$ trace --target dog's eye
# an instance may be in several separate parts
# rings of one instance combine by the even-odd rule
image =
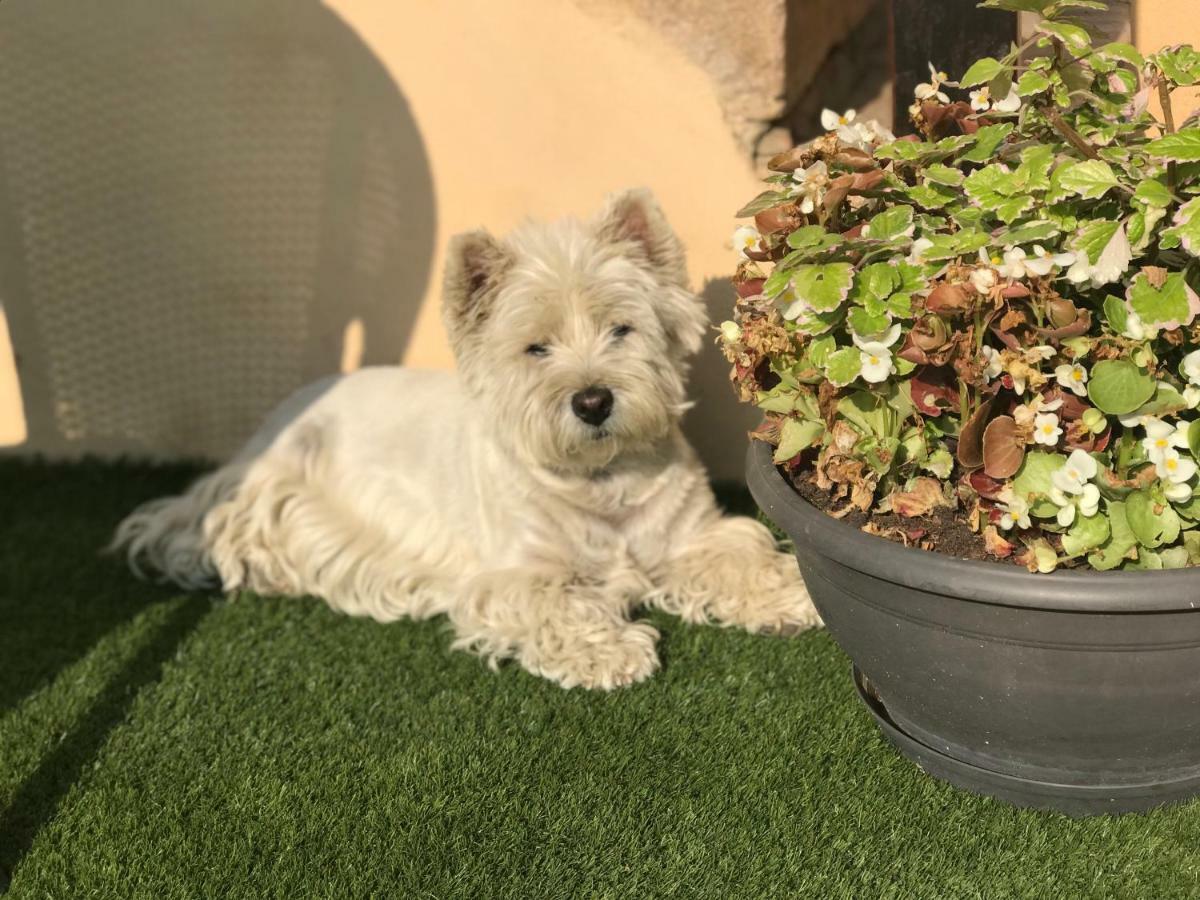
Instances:
[[[622,324],[614,327],[611,333],[613,337],[618,339],[623,338],[633,332],[633,326],[626,324]]]
[[[549,349],[545,344],[535,343],[527,346],[524,352],[530,356],[541,357],[547,356],[549,352]]]

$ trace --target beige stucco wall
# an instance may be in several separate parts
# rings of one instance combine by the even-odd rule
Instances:
[[[656,192],[687,247],[695,286],[727,278],[734,262],[728,242],[734,210],[758,189],[751,164],[728,126],[711,79],[680,50],[636,16],[614,21],[565,0],[461,0],[452,7],[413,0],[331,0],[328,4],[377,56],[410,106],[431,170],[437,223],[432,276],[425,296],[397,300],[421,305],[403,360],[406,365],[443,368],[453,365],[438,315],[439,274],[448,237],[481,224],[502,233],[527,217],[587,216],[596,211],[607,193],[632,185],[647,185]],[[690,416],[690,429],[717,476],[738,475],[748,412],[734,404],[719,354],[708,345],[696,375],[701,404]],[[20,436],[20,417],[10,372],[0,376],[0,440]],[[717,315],[723,315],[729,288],[723,283],[710,289]]]
[[[698,289],[710,282],[713,318],[722,317],[728,296],[722,283],[733,262],[727,243],[733,209],[756,190],[756,180],[711,77],[678,43],[655,28],[651,17],[601,14],[596,0],[462,0],[452,7],[413,0],[326,0],[330,7],[376,55],[409,104],[431,168],[436,214],[434,273],[440,271],[446,240],[457,231],[484,225],[502,233],[523,218],[591,214],[606,193],[634,184],[653,187],[689,249],[692,277]],[[699,362],[695,379],[698,408],[689,416],[689,431],[716,476],[730,477],[740,472],[742,444],[738,433],[753,415],[734,403],[725,383],[725,364],[710,344]],[[1196,0],[1140,0],[1135,6],[1134,37],[1143,50],[1182,40],[1200,44],[1200,17],[1195,16]],[[399,298],[421,305],[402,363],[442,368],[453,365],[437,314],[438,280],[435,273],[423,298]],[[20,442],[25,437],[20,398],[3,324],[0,320],[0,445]],[[1180,98],[1181,113],[1195,106],[1195,98]]]

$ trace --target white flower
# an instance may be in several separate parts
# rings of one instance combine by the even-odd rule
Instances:
[[[1059,424],[1059,418],[1052,413],[1042,413],[1037,415],[1034,420],[1034,438],[1035,442],[1049,446],[1056,446],[1062,434],[1062,429]]]
[[[1036,417],[1040,413],[1057,411],[1063,404],[1063,399],[1059,398],[1052,401],[1047,401],[1039,394],[1034,394],[1027,403],[1017,405],[1013,410],[1012,415],[1016,424],[1026,429],[1033,430]]]
[[[798,195],[804,198],[799,205],[800,211],[806,215],[811,214],[822,199],[829,182],[828,169],[825,162],[819,160],[805,169],[798,169],[793,172],[793,178],[797,183]]]
[[[841,115],[830,109],[826,108],[821,111],[820,121],[822,126],[827,132],[832,131],[850,124],[856,119],[856,110],[850,109]]]
[[[1182,396],[1189,409],[1194,409],[1200,405],[1200,388],[1189,384],[1183,389]]]
[[[1082,449],[1077,449],[1072,452],[1063,465],[1051,475],[1051,481],[1054,489],[1068,495],[1077,495],[1082,493],[1086,484],[1097,474],[1098,468],[1095,459]]]
[[[1181,502],[1189,500],[1192,496],[1193,492],[1192,487],[1186,483],[1181,483],[1177,484],[1168,484],[1163,489],[1163,493],[1165,498],[1173,502]]]
[[[1056,367],[1054,371],[1055,377],[1059,385],[1070,390],[1078,396],[1087,396],[1087,390],[1088,372],[1081,364],[1063,364]]]
[[[1149,459],[1156,464],[1161,464],[1168,455],[1173,453],[1178,457],[1175,448],[1187,449],[1188,445],[1187,434],[1188,425],[1184,423],[1176,426],[1148,415],[1143,423],[1147,436],[1142,443]],[[1161,470],[1158,474],[1163,477]]]
[[[1132,249],[1125,226],[1123,223],[1102,251],[1096,262],[1092,264],[1086,252],[1078,253],[1075,261],[1067,271],[1066,276],[1073,284],[1082,284],[1088,281],[1096,288],[1118,281],[1128,269],[1132,258]]]
[[[720,324],[720,331],[722,339],[728,343],[734,343],[740,339],[742,334],[742,330],[738,324],[731,320],[726,320]]]
[[[923,253],[933,246],[933,241],[924,237],[922,237],[915,240],[911,246],[910,253],[906,260],[911,265],[919,265],[924,264]]]
[[[1195,350],[1185,356],[1182,361],[1182,371],[1191,385],[1200,385],[1200,350]]]
[[[997,270],[1002,277],[1012,280],[1018,280],[1024,278],[1027,273],[1027,255],[1024,249],[1019,247],[1009,248],[1004,254],[1003,263],[997,266]]]
[[[1050,254],[1042,245],[1034,245],[1033,249],[1036,258],[1025,260],[1024,265],[1027,270],[1036,275],[1044,277],[1055,267],[1064,267],[1072,265],[1076,259],[1075,253]]]
[[[895,141],[895,134],[876,120],[871,120],[865,126],[870,130],[873,141],[881,145]]]
[[[1157,420],[1154,416],[1135,412],[1123,416],[1119,416],[1119,422],[1127,428],[1144,427],[1148,422]]]
[[[861,377],[869,383],[880,383],[896,372],[890,348],[898,339],[901,329],[900,323],[895,323],[885,332],[874,340],[864,340],[858,335],[852,335],[853,342],[860,350]]]
[[[756,228],[752,226],[739,226],[733,233],[732,241],[735,250],[744,257],[747,250],[754,250],[758,245],[760,240],[760,236]]]
[[[989,382],[1002,374],[1003,368],[1001,354],[993,348],[985,345],[981,349],[981,354],[987,362],[983,372],[984,376]]]
[[[1014,526],[1024,529],[1030,528],[1029,505],[1023,497],[1015,494],[1011,486],[1005,486],[998,495],[999,507],[1002,511],[1000,522],[1000,528],[1006,531],[1011,530]]]
[[[976,90],[969,92],[971,108],[977,111],[984,112],[991,108],[991,99],[990,88],[986,85]]]
[[[931,75],[930,82],[918,84],[913,91],[916,99],[921,101],[935,99],[944,104],[948,104],[950,101],[948,96],[941,89],[942,83],[949,80],[949,76],[945,72],[937,71],[930,61],[929,68]]]
[[[1197,472],[1197,465],[1192,459],[1181,457],[1177,450],[1169,449],[1164,452],[1161,460],[1156,463],[1156,475],[1172,484],[1181,484],[1189,480]]]
[[[1052,487],[1049,497],[1059,508],[1056,519],[1060,526],[1067,527],[1073,523],[1077,511],[1087,518],[1097,513],[1100,497],[1098,486],[1088,483],[1098,470],[1095,460],[1083,450],[1075,449],[1062,467],[1051,475]]]
[[[1147,329],[1140,317],[1136,312],[1128,311],[1126,325],[1123,331],[1125,336],[1135,340],[1143,340],[1153,337],[1158,329]]]
[[[783,318],[790,321],[795,320],[811,308],[808,302],[798,296],[790,282],[787,287],[777,296],[775,302],[782,311]]]
[[[861,375],[863,379],[869,383],[877,383],[886,381],[888,377],[896,372],[890,350],[877,342],[869,342],[860,345]]]
[[[977,292],[983,295],[988,295],[995,286],[997,282],[997,274],[992,268],[977,267],[973,269],[970,277],[970,281]]]
[[[1011,87],[1008,93],[1003,99],[997,100],[992,103],[992,109],[997,112],[1004,113],[1012,113],[1016,112],[1021,108],[1022,102],[1020,96],[1016,91],[1015,87]]]

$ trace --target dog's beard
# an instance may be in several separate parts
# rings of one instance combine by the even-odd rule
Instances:
[[[511,447],[527,466],[544,468],[562,474],[592,474],[610,467],[624,458],[649,452],[666,438],[687,407],[683,400],[683,386],[680,379],[660,378],[642,381],[610,377],[602,380],[614,393],[613,413],[599,426],[585,423],[572,413],[570,407],[571,390],[565,389],[527,397],[526,402],[514,407],[512,397],[506,402],[497,398],[493,425],[498,436]]]

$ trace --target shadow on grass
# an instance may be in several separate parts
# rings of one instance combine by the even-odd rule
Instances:
[[[212,606],[212,600],[190,597],[182,600],[154,635],[109,683],[90,708],[39,765],[17,792],[9,808],[0,815],[0,893],[5,892],[17,864],[29,849],[36,835],[55,813],[64,796],[94,759],[110,733],[125,717],[131,704],[141,689],[158,681],[165,663],[171,658]]]
[[[137,582],[120,561],[100,554],[118,521],[142,501],[178,491],[201,471],[194,465],[150,466],[115,465],[89,461],[70,465],[11,459],[0,461],[0,660],[0,715],[9,710],[83,656],[107,634],[129,621],[148,603],[174,596],[178,592]]]

